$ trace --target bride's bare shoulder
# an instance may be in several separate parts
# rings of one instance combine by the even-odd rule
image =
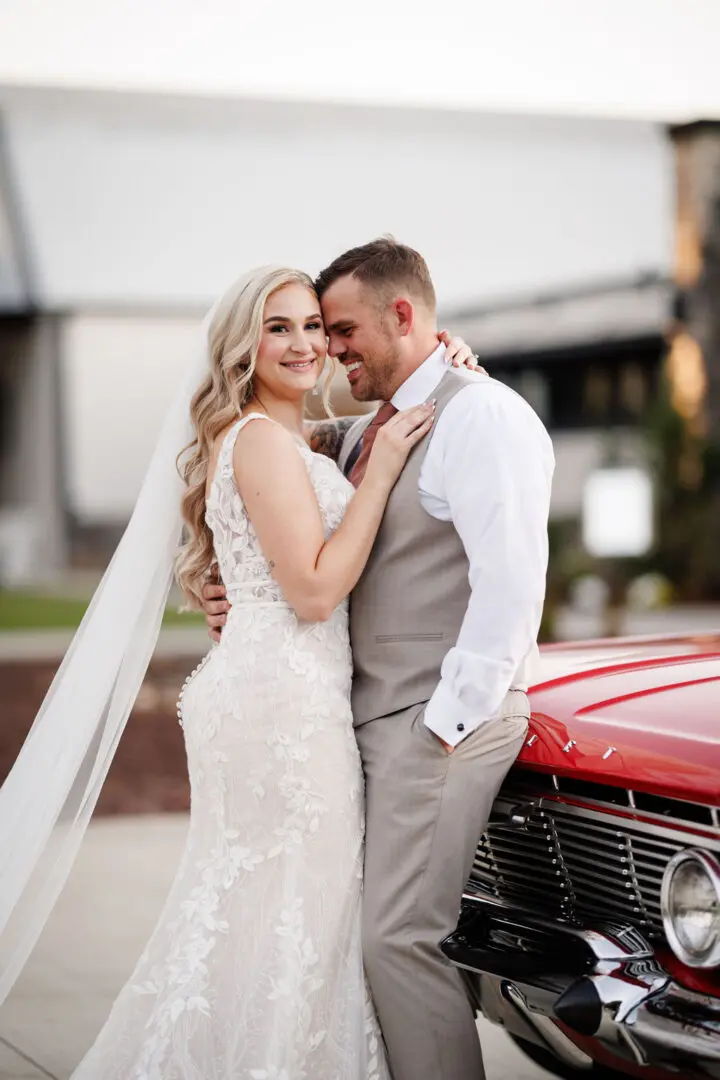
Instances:
[[[298,451],[302,441],[283,425],[266,417],[251,419],[248,415],[248,422],[243,425],[234,444],[233,459],[236,478],[275,474],[282,470],[296,471],[297,467],[304,468],[301,457]]]
[[[232,433],[236,432],[232,450],[233,469],[238,480],[242,476],[253,476],[264,469],[265,463],[273,467],[279,454],[288,457],[293,444],[292,434],[280,424],[269,419],[264,413],[248,412],[224,427],[213,439],[208,464],[207,491],[209,493],[223,448]]]
[[[270,443],[292,439],[291,433],[281,424],[273,420],[265,414],[255,411],[249,411],[240,414],[238,418],[224,427],[214,438],[211,451],[211,458],[217,458],[224,444],[232,432],[236,430],[235,447],[242,441],[243,445],[256,441],[263,443],[269,439]]]

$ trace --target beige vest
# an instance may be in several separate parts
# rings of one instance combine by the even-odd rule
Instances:
[[[414,448],[392,492],[368,563],[352,594],[350,604],[350,629],[354,663],[352,702],[356,725],[428,700],[439,682],[441,665],[446,653],[455,645],[470,596],[467,555],[452,522],[443,522],[429,515],[421,505],[418,488],[421,468],[432,432]],[[462,373],[448,369],[434,392],[437,418],[448,403],[469,382]],[[348,457],[370,418],[365,418],[348,432],[342,456]]]

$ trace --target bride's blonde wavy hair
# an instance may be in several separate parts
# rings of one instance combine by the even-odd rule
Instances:
[[[181,506],[185,529],[184,538],[176,558],[175,573],[178,584],[186,596],[190,607],[202,607],[202,591],[215,561],[212,534],[205,520],[207,479],[212,449],[219,433],[234,422],[255,393],[254,377],[266,303],[273,294],[287,285],[300,284],[315,294],[313,280],[304,272],[291,268],[268,266],[251,271],[236,282],[219,301],[209,324],[208,335],[209,372],[191,400],[191,417],[196,437],[178,456],[178,469],[186,487]],[[321,376],[322,398],[326,413],[331,414],[329,396],[334,364],[328,356]]]

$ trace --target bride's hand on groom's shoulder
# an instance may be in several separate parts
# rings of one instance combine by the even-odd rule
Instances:
[[[227,614],[231,607],[227,600],[225,585],[211,582],[204,586],[202,592],[204,613],[209,635],[214,642],[220,642],[222,627],[226,624]]]
[[[478,357],[460,336],[451,336],[447,330],[443,329],[438,334],[438,340],[446,346],[445,361],[449,366],[460,367],[465,367],[470,370],[486,375],[488,374],[485,368],[478,363]]]

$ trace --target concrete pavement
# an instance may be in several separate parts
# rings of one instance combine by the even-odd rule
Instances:
[[[177,865],[188,823],[184,814],[97,819],[91,826],[69,883],[19,983],[0,1011],[0,1080],[67,1080],[100,1028],[120,987],[130,974],[158,916]],[[547,1080],[548,1074],[531,1064],[509,1041],[503,1031],[481,1022],[481,1035],[486,1054],[488,1080]]]
[[[720,605],[674,605],[657,611],[625,611],[622,620],[622,635],[647,635],[688,632],[693,633],[720,632]],[[58,660],[64,655],[74,636],[74,629],[28,629],[24,630],[0,630],[0,661],[47,661]],[[154,656],[160,659],[186,657],[192,663],[208,651],[210,643],[203,625],[195,624],[166,626],[161,629]],[[602,636],[603,628],[601,615],[579,612],[567,606],[558,610],[555,627],[557,640],[578,640]]]

